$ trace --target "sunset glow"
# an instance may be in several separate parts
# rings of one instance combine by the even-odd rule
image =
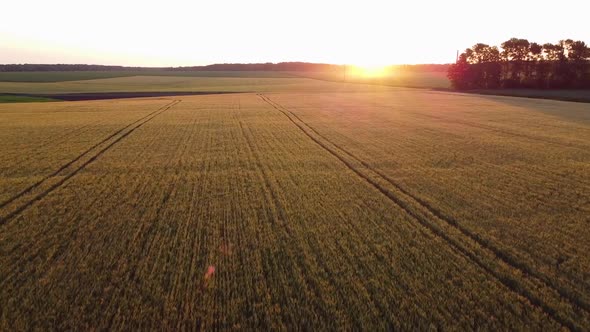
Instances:
[[[352,77],[371,78],[376,78],[386,76],[391,73],[392,69],[388,66],[382,65],[364,65],[356,65],[348,66],[349,75]]]
[[[240,62],[244,63],[298,61],[356,65],[374,68],[365,71],[367,75],[380,75],[374,67],[392,64],[449,63],[455,60],[456,52],[479,42],[498,44],[513,36],[523,36],[541,42],[554,42],[565,37],[584,40],[590,39],[585,10],[572,11],[565,15],[554,15],[551,6],[532,6],[533,2],[500,0],[483,12],[467,0],[447,1],[414,1],[398,2],[367,0],[361,4],[354,2],[320,2],[309,0],[276,2],[268,0],[236,1],[230,0],[208,1],[171,0],[166,2],[133,0],[127,1],[104,0],[100,2],[65,0],[46,1],[34,0],[9,1],[2,4],[2,18],[0,22],[0,63],[83,63],[146,66],[174,66]],[[501,18],[506,16],[505,7],[514,12],[527,12],[519,20],[518,29],[510,24],[482,24],[482,19],[488,17]],[[538,17],[552,17],[552,25],[539,24]]]

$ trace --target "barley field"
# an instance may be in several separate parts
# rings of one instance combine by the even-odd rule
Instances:
[[[238,90],[246,93],[72,102],[1,104],[0,113],[0,330],[56,329],[61,330],[217,330],[221,329],[288,330],[589,330],[590,325],[590,104],[474,95],[326,82],[306,79],[210,78],[204,90]],[[34,87],[45,92],[85,90],[82,82],[18,83],[14,90]],[[115,82],[126,87],[143,84],[139,78],[98,79],[106,86]],[[156,81],[181,86],[183,82],[201,82],[202,78],[159,77]]]

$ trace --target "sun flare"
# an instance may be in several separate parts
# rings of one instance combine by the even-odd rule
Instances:
[[[351,76],[366,78],[376,78],[385,76],[391,73],[391,66],[369,64],[371,65],[353,65],[349,67],[349,71]]]

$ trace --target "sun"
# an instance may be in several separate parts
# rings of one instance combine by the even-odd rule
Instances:
[[[385,76],[387,72],[387,68],[384,66],[374,65],[369,66],[361,67],[364,76],[371,77],[378,77]]]
[[[386,65],[378,64],[358,64],[350,66],[350,75],[363,78],[377,78],[387,76],[391,71],[391,67]]]

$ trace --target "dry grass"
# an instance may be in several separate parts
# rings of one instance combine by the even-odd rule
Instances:
[[[588,105],[396,90],[364,90],[358,93],[312,92],[179,97],[175,98],[11,105],[0,108],[1,193],[3,201],[15,198],[0,209],[0,329],[209,329],[232,328],[265,329],[303,328],[318,329],[532,329],[590,329],[588,238],[590,183],[590,115]]]

